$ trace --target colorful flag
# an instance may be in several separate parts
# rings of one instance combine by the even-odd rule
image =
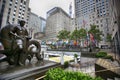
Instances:
[[[86,36],[87,40],[88,42],[90,38],[90,36],[87,31],[87,38]]]
[[[74,46],[77,46],[77,42],[78,41],[74,40]]]
[[[83,19],[83,25],[85,28],[85,26],[87,22]]]
[[[90,39],[93,43],[94,41],[94,37],[90,32]]]
[[[84,42],[84,47],[87,47],[88,45],[88,41],[86,39]]]

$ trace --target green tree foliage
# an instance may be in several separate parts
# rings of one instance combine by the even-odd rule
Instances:
[[[70,38],[70,39],[75,40],[76,40],[80,37],[79,34],[79,30],[78,32],[77,28],[71,33]]]
[[[65,71],[59,68],[54,68],[56,69],[50,69],[46,74],[46,78],[45,76],[44,80],[104,80],[99,77],[94,78],[86,74],[81,73],[79,72],[75,72]]]
[[[111,42],[112,38],[112,35],[111,34],[107,34],[107,39],[106,37],[107,41],[107,42]]]
[[[87,33],[85,29],[82,28],[78,30],[76,29],[73,31],[70,37],[72,38],[70,39],[77,40],[81,38],[82,38],[82,39],[86,37]]]
[[[87,36],[87,33],[85,29],[84,28],[80,28],[82,29],[78,30],[79,37],[83,39],[84,38]]]
[[[99,29],[97,29],[96,25],[91,25],[91,27],[89,31],[87,32],[93,34],[94,37],[98,42],[101,41],[101,37],[102,33]]]
[[[65,30],[61,30],[61,32],[60,30],[57,37],[61,40],[62,39],[68,39],[70,35],[70,31]]]

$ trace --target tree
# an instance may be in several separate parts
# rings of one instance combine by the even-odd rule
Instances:
[[[74,54],[75,62],[76,63],[77,63],[77,59],[78,55],[76,54]]]
[[[82,44],[83,44],[85,39],[87,35],[87,31],[83,28],[82,27],[79,31],[79,36],[81,40]],[[82,46],[82,45],[81,44],[81,46]]]
[[[78,32],[77,28],[71,33],[70,38],[70,39],[75,40],[77,40],[79,37],[79,30]]]
[[[107,34],[107,38],[106,36],[107,42],[111,42],[112,40],[112,35],[111,34]]]
[[[62,39],[68,39],[70,35],[70,31],[65,30],[61,30],[61,32],[60,30],[57,37],[61,40]]]
[[[89,31],[87,32],[90,33],[94,36],[94,39],[99,42],[100,40],[101,42],[101,37],[102,33],[98,28],[97,30],[96,25],[91,25],[91,27]]]
[[[87,33],[85,29],[84,28],[80,28],[82,29],[78,30],[79,37],[83,39],[87,36]]]

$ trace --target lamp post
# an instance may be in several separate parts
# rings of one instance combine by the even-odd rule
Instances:
[[[32,38],[33,38],[33,33],[34,29],[33,28],[29,28],[29,33]]]

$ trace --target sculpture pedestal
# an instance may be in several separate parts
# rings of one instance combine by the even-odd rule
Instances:
[[[43,71],[45,75],[45,71],[46,71],[50,68],[61,65],[59,64],[51,61],[45,60],[44,61],[44,65],[43,62],[38,62],[34,60],[30,63],[26,63],[26,65],[24,66],[11,66],[9,65],[5,62],[0,63],[0,80],[18,80],[28,78],[28,80],[30,76],[30,79],[34,79],[38,77],[35,77],[36,75],[40,77],[40,74],[43,74]]]

